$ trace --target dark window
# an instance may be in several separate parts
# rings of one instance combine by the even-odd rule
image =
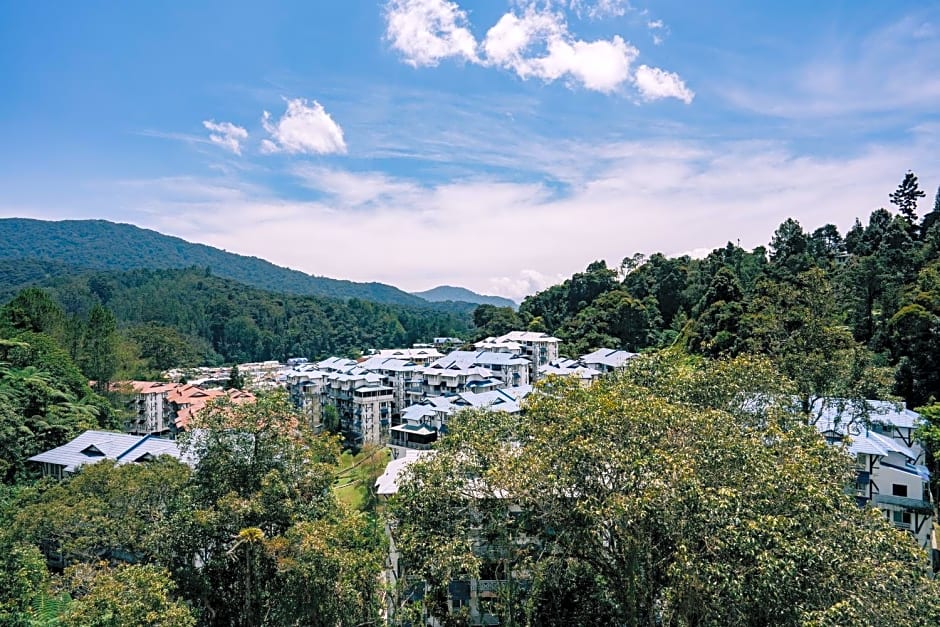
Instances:
[[[907,492],[907,486],[900,484],[893,484],[892,489],[892,495],[900,497],[907,497],[908,493]]]

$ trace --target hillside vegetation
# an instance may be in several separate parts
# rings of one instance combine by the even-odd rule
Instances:
[[[377,302],[419,306],[426,305],[426,301],[389,285],[378,283],[361,283],[308,275],[302,272],[278,266],[262,259],[235,254],[205,245],[193,243],[128,224],[119,224],[102,220],[70,220],[54,222],[18,218],[0,219],[0,260],[15,260],[32,270],[23,272],[20,278],[41,273],[56,275],[73,273],[75,268],[98,270],[164,269],[168,268],[209,267],[215,275],[267,290],[304,295],[316,295],[340,298],[358,298]],[[0,285],[0,290],[17,287],[25,282],[10,284],[5,278]],[[50,266],[42,262],[56,262]]]

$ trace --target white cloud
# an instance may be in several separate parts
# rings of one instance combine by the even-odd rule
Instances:
[[[572,37],[562,14],[529,7],[521,16],[511,12],[506,14],[489,30],[483,43],[483,49],[486,54],[486,63],[513,70],[523,79],[534,77],[549,82],[568,76],[588,89],[608,93],[614,91],[630,77],[630,65],[638,54],[637,49],[616,35],[611,40],[582,41]]]
[[[535,293],[565,280],[567,276],[561,273],[547,274],[531,269],[524,269],[514,276],[504,276],[494,277],[489,279],[488,293],[495,295],[521,300],[524,296]]]
[[[564,9],[595,18],[623,15],[631,6],[623,0],[598,0],[590,3],[579,0],[557,3],[547,0],[541,5],[527,1],[506,13],[489,29],[480,44],[470,31],[467,14],[457,3],[444,0],[390,0],[386,6],[387,36],[393,48],[402,53],[405,62],[415,67],[434,65],[444,58],[459,57],[473,63],[510,70],[523,79],[534,78],[549,82],[560,80],[602,93],[612,93],[631,82],[631,65],[639,54],[637,48],[618,35],[591,41],[579,39],[570,32]],[[643,77],[643,85],[650,88],[642,94],[646,101],[671,96],[690,102],[692,95],[677,74],[651,70],[659,73]]]
[[[241,142],[248,138],[248,133],[246,129],[227,122],[216,123],[214,120],[205,120],[202,125],[210,132],[209,139],[213,143],[221,146],[236,154],[241,155]]]
[[[940,129],[918,131],[894,144],[863,146],[840,156],[811,155],[776,141],[712,142],[673,139],[618,142],[586,141],[564,145],[566,168],[578,168],[561,190],[550,184],[508,182],[496,175],[452,176],[422,185],[387,173],[311,167],[292,170],[303,184],[322,191],[326,197],[313,201],[228,177],[163,179],[82,191],[83,209],[72,203],[71,217],[107,217],[110,206],[119,219],[243,254],[255,255],[311,273],[360,281],[381,281],[411,290],[438,284],[462,285],[479,292],[520,298],[585,268],[591,261],[604,258],[612,267],[631,254],[681,251],[698,256],[730,240],[746,248],[765,245],[784,218],[795,217],[809,231],[830,221],[845,232],[857,215],[864,220],[872,209],[882,206],[908,167],[922,174],[922,187],[936,190],[937,177],[928,173],[940,146]],[[543,152],[548,160],[560,150],[550,138],[534,138],[523,154]],[[546,174],[553,171],[551,162],[544,162]]]
[[[461,57],[470,61],[477,61],[477,43],[467,26],[467,15],[456,3],[445,0],[390,0],[386,7],[387,30],[386,35],[392,46],[403,55],[405,62],[415,67],[437,65],[440,60],[451,57]]]
[[[678,74],[641,64],[637,69],[634,78],[636,86],[643,98],[648,101],[656,100],[664,98],[676,98],[690,105],[694,97],[694,92],[688,88]]]
[[[287,99],[287,110],[277,122],[272,122],[271,113],[263,111],[262,126],[272,137],[262,141],[262,152],[269,153],[279,152],[317,154],[346,153],[346,147],[342,129],[325,110],[321,104],[315,100],[310,103],[305,99]]]
[[[661,45],[664,40],[662,33],[666,32],[666,28],[664,22],[660,19],[655,20],[649,20],[647,23],[647,27],[650,32],[654,45]]]
[[[627,0],[595,0],[593,3],[585,0],[570,0],[569,7],[579,17],[583,15],[595,20],[611,17],[622,17],[626,12],[632,8],[630,4]]]

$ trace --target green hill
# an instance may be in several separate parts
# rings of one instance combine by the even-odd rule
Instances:
[[[356,354],[367,349],[409,345],[443,335],[466,335],[473,325],[468,312],[450,312],[433,308],[371,302],[358,298],[340,299],[318,296],[291,295],[258,289],[207,273],[204,269],[190,268],[75,274],[54,278],[39,284],[61,304],[66,314],[85,320],[95,304],[102,304],[113,312],[120,327],[132,336],[151,333],[154,327],[175,329],[198,354],[196,360],[203,363],[224,363],[265,360],[301,356],[312,358]]]
[[[482,295],[462,287],[442,285],[422,292],[413,292],[412,294],[422,298],[430,302],[441,302],[454,301],[478,304],[487,304],[499,307],[510,307],[514,309],[518,307],[517,303],[509,299],[496,296]]]
[[[6,267],[17,268],[18,283],[5,278],[0,289],[7,291],[48,277],[74,273],[78,269],[122,271],[141,268],[160,269],[195,267],[210,268],[213,274],[262,289],[293,294],[326,296],[336,298],[357,298],[376,302],[415,306],[427,306],[427,301],[392,286],[380,283],[359,283],[312,275],[279,266],[259,258],[240,255],[134,226],[101,220],[46,221],[18,218],[0,219],[0,261],[6,261]]]

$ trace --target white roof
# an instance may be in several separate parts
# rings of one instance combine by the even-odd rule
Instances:
[[[541,332],[523,331],[513,331],[494,339],[498,341],[529,342],[549,342],[556,343],[562,340],[551,336],[546,333]]]
[[[402,473],[408,466],[417,461],[425,455],[433,454],[431,451],[417,451],[409,450],[406,455],[397,459],[390,461],[382,475],[377,478],[375,485],[378,496],[387,496],[398,493],[398,483]]]

